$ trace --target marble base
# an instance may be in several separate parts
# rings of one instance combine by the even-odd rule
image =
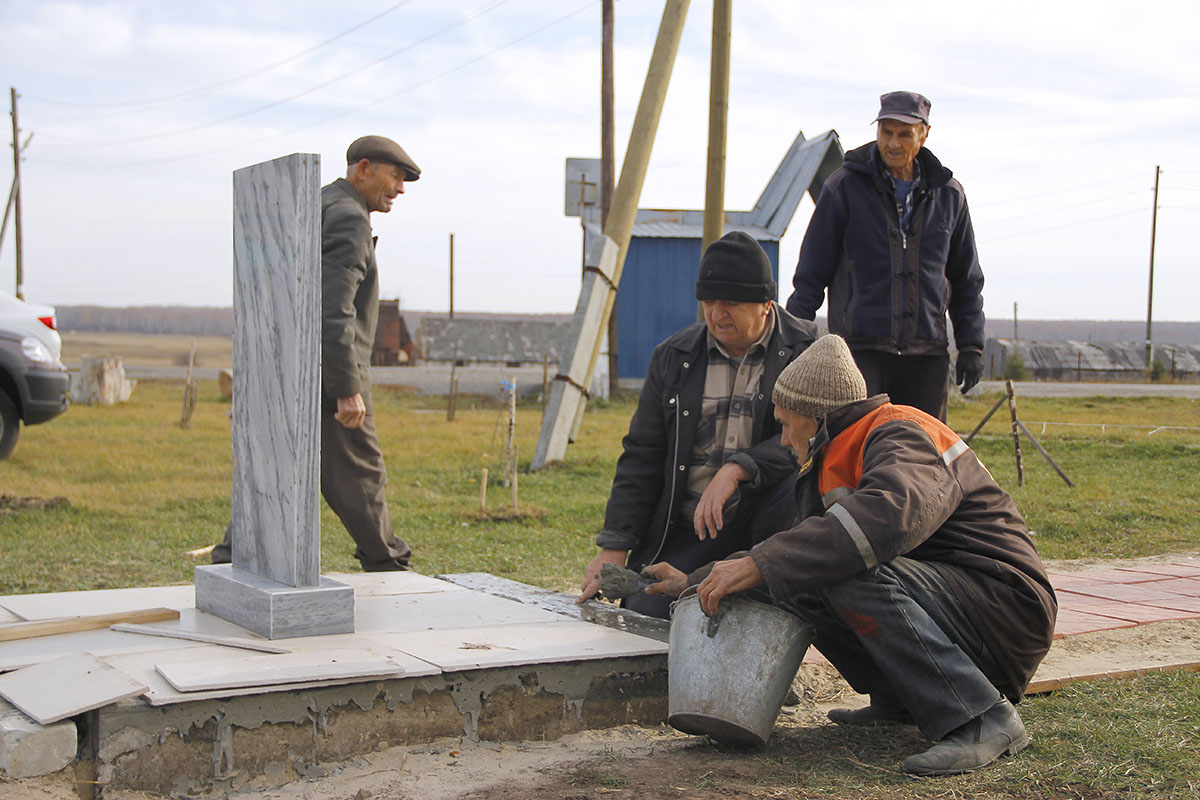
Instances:
[[[293,587],[223,564],[199,566],[195,568],[196,607],[270,639],[349,633],[355,632],[354,587],[321,576],[319,586]]]

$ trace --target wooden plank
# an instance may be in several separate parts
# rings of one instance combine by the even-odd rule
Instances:
[[[154,608],[131,611],[41,621],[17,623],[0,627],[0,642],[107,628],[116,623],[143,623],[173,620],[179,619],[180,613],[177,609],[161,608]]]
[[[1182,672],[1200,672],[1200,662],[1178,663],[1076,675],[1070,675],[1032,680],[1026,690],[1025,694],[1040,694],[1060,689],[1075,683],[1096,681],[1106,679],[1116,679],[1125,680],[1153,673]]]
[[[34,665],[0,676],[0,695],[40,724],[45,725],[143,693],[149,688],[89,653],[78,653]]]
[[[403,667],[378,654],[360,649],[346,649],[318,652],[303,652],[278,655],[225,658],[189,663],[158,663],[154,668],[179,692],[201,691],[250,686],[296,683],[305,681],[374,676],[397,676],[406,672]]]
[[[274,654],[292,653],[291,649],[241,638],[226,637],[192,631],[129,623],[119,623],[109,626],[113,631],[185,640]]]

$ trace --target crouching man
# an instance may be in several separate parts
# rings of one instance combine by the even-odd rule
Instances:
[[[964,442],[942,422],[915,408],[891,404],[885,394],[867,398],[865,383],[844,341],[834,334],[820,339],[783,370],[773,389],[776,416],[782,427],[782,443],[792,448],[802,465],[797,487],[798,523],[749,549],[684,576],[666,563],[646,568],[663,581],[647,590],[675,595],[697,580],[700,605],[711,615],[730,594],[764,586],[776,604],[809,622],[815,630],[814,644],[858,692],[870,695],[868,707],[830,711],[833,722],[856,725],[915,724],[934,746],[905,760],[904,771],[923,776],[974,771],[1025,747],[1031,741],[1014,707],[1052,642],[1058,602],[1018,509]]]

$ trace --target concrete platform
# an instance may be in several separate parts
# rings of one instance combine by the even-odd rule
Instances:
[[[105,629],[0,643],[0,672],[88,651],[147,688],[138,696],[73,716],[80,732],[79,777],[102,785],[172,794],[246,785],[268,786],[322,774],[337,764],[383,747],[458,736],[468,741],[541,741],[582,730],[626,724],[659,725],[667,718],[666,642],[669,625],[600,602],[577,606],[572,597],[480,573],[434,577],[405,573],[334,575],[356,590],[356,633],[274,641],[293,652],[271,656],[235,646],[266,641],[228,622],[196,610],[192,585],[0,597],[0,622],[30,621],[164,606],[180,610],[180,620],[155,625],[225,641],[224,645],[128,633]],[[1057,638],[1200,616],[1200,562],[1183,562],[1050,574],[1061,602]],[[1030,691],[1046,691],[1074,682],[1153,669],[1196,668],[1200,665],[1157,661],[1151,645],[1139,662],[1100,672],[1050,658],[1034,678]],[[833,669],[811,647],[800,671]],[[168,677],[191,689],[182,692]]]
[[[447,736],[494,741],[554,739],[568,732],[624,724],[658,724],[666,717],[666,624],[611,608],[581,609],[566,596],[479,574],[434,578],[409,572],[335,575],[356,590],[356,633],[275,640],[293,653],[268,655],[231,646],[101,629],[0,643],[0,672],[87,651],[146,687],[139,696],[79,714],[82,772],[100,785],[175,794],[256,780],[278,783],[322,772],[323,767],[385,746],[423,742]],[[0,597],[6,621],[31,621],[154,607],[178,608],[180,620],[155,625],[228,642],[264,642],[254,634],[195,608],[193,588],[185,586]],[[196,688],[182,692],[174,683]]]

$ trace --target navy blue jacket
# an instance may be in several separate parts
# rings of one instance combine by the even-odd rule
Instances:
[[[845,338],[852,350],[878,350],[903,355],[945,355],[948,348],[946,313],[953,324],[957,348],[982,351],[984,342],[983,275],[978,260],[972,224],[962,186],[927,148],[917,152],[922,178],[917,187],[910,230],[901,231],[890,186],[879,170],[877,145],[873,142],[848,152],[843,165],[826,181],[804,239],[787,308],[795,317],[813,319],[829,288],[828,328]]]

